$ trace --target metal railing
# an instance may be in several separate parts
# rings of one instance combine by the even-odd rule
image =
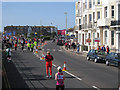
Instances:
[[[111,26],[113,26],[120,25],[120,20],[116,21],[111,21]]]

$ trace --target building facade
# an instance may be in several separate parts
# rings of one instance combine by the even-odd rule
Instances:
[[[38,35],[41,35],[45,33],[48,34],[45,32],[52,33],[54,32],[57,33],[57,27],[53,26],[11,26],[13,25],[4,27],[4,31],[6,34],[7,35],[17,35],[15,34],[23,35],[21,34],[27,35],[30,27],[31,29],[31,33],[33,33],[33,35],[36,31]]]
[[[76,19],[75,21],[76,25],[75,34],[78,39],[78,41],[81,45],[81,50],[85,51],[89,51],[91,49],[95,49],[99,46],[101,46],[101,48],[104,44],[106,46],[104,47],[109,46],[112,52],[112,50],[114,51],[119,50],[120,46],[120,0],[78,0],[80,1],[76,2]]]

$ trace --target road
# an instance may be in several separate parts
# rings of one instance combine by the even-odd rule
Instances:
[[[50,89],[51,88],[52,90],[56,88],[55,87],[56,82],[54,79],[54,74],[58,71],[56,70],[57,66],[59,66],[63,67],[64,61],[66,61],[67,72],[64,72],[65,78],[65,88],[73,89],[81,88],[94,90],[98,89],[99,90],[106,90],[106,88],[113,90],[118,90],[118,69],[115,67],[111,66],[109,67],[104,64],[100,63],[95,63],[91,61],[87,61],[86,58],[87,57],[75,55],[70,52],[65,51],[61,46],[56,46],[56,44],[49,41],[48,40],[47,45],[44,46],[42,51],[39,51],[38,57],[33,53],[29,51],[25,50],[24,49],[24,53],[19,47],[19,50],[15,51],[13,49],[12,54],[12,62],[8,63],[4,57],[4,59],[5,69],[9,71],[9,72],[8,74],[8,71],[7,74],[8,80],[11,87],[12,88],[43,88],[46,90]],[[42,53],[46,54],[46,50],[47,51],[49,50],[54,57],[53,66],[53,78],[51,79],[46,78],[45,69],[45,61],[40,60],[41,53]],[[17,77],[14,79],[15,74],[13,74],[16,73],[17,73],[19,77]],[[12,66],[13,67],[13,65],[16,72],[13,69],[7,68]],[[8,75],[11,74],[10,71],[15,73],[12,74],[13,76]],[[22,83],[21,85],[19,84],[21,81]],[[11,81],[10,78],[13,78]],[[10,64],[10,66],[8,65],[6,64]],[[18,83],[18,85],[14,85],[17,84]],[[19,81],[19,83],[18,82],[16,81]]]

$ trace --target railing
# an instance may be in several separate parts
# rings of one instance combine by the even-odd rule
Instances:
[[[111,21],[111,26],[113,26],[120,25],[120,20],[116,21]]]
[[[91,23],[87,24],[83,24],[81,25],[81,29],[84,29],[93,28],[94,25]]]

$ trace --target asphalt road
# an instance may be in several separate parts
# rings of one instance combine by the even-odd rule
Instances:
[[[55,59],[54,62],[55,65],[58,65],[63,66],[64,61],[68,62],[67,63],[67,68],[68,72],[69,72],[78,77],[82,79],[80,82],[83,82],[87,85],[89,85],[93,87],[102,88],[117,88],[118,86],[118,69],[117,67],[109,66],[104,65],[106,64],[100,63],[95,63],[91,61],[87,61],[86,58],[86,57],[75,55],[73,53],[69,52],[67,52],[59,46],[55,46],[57,45],[53,43],[49,43],[45,46],[45,50],[51,49],[50,50]],[[58,51],[61,50],[63,51]]]
[[[17,51],[12,50],[12,62],[10,62],[8,63],[5,57],[3,57],[4,59],[5,68],[7,75],[8,81],[10,85],[11,88],[29,88],[31,89],[36,88],[34,89],[40,88],[40,89],[42,88],[46,90],[51,89],[55,89],[56,81],[54,80],[54,76],[57,71],[56,69],[58,65],[59,66],[63,67],[64,61],[66,61],[67,70],[68,71],[64,72],[65,78],[65,88],[69,88],[69,89],[73,90],[73,88],[79,90],[80,88],[90,90],[90,89],[93,90],[99,89],[104,90],[106,88],[110,89],[115,90],[115,88],[118,88],[118,69],[115,67],[107,67],[106,65],[99,63],[95,63],[91,61],[90,62],[86,60],[86,58],[82,56],[78,56],[66,51],[59,46],[55,46],[57,45],[54,43],[48,42],[46,46],[42,47],[45,48],[41,51],[39,51],[38,57],[33,53],[25,49],[24,52],[19,48]],[[45,61],[40,60],[41,53],[48,51],[49,50],[54,57],[53,66],[53,72],[52,79],[50,79],[46,78],[45,67]]]

